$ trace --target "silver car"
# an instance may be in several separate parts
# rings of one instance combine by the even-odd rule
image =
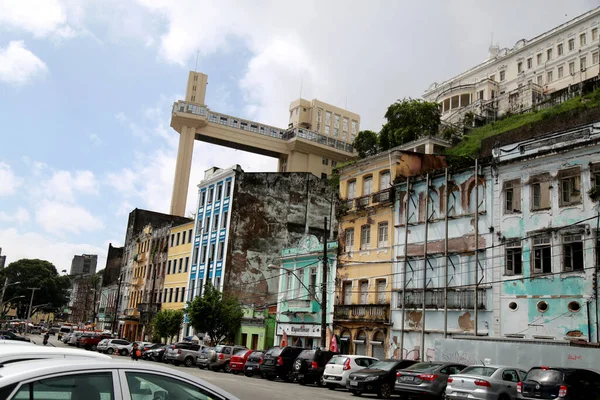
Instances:
[[[0,382],[0,393],[3,399],[17,400],[34,398],[51,399],[97,400],[102,399],[217,399],[238,400],[235,396],[201,379],[180,371],[154,364],[115,360],[92,360],[55,359],[7,364],[3,366]]]
[[[527,372],[511,366],[474,365],[466,368],[458,374],[449,376],[446,391],[446,398],[451,399],[496,400],[511,400],[516,398],[517,392],[517,384],[522,381],[527,374]]]
[[[129,349],[131,344],[129,341],[122,339],[103,339],[98,343],[97,347],[97,351],[102,353],[106,353],[110,355],[116,353],[124,356],[129,354]]]

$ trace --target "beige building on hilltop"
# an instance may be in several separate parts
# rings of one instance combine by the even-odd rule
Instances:
[[[212,111],[206,105],[205,100],[208,77],[204,73],[190,72],[187,85],[185,100],[176,102],[173,107],[171,125],[180,135],[178,152],[171,205],[171,214],[184,215],[190,172],[194,141],[198,140],[276,158],[279,160],[278,172],[310,172],[321,178],[327,178],[337,163],[347,161],[355,157],[352,143],[360,128],[360,119],[359,115],[317,100],[310,101],[299,99],[291,103],[288,128],[280,128]]]
[[[488,58],[480,64],[443,82],[431,84],[423,96],[426,100],[440,103],[443,121],[454,123],[461,123],[468,113],[487,122],[508,112],[512,113],[526,111],[539,104],[554,97],[569,97],[581,85],[599,75],[599,45],[600,6],[531,39],[519,39],[511,49],[490,46]]]

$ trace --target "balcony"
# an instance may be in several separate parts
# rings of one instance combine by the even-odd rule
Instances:
[[[473,309],[475,303],[473,290],[463,290],[449,289],[447,305],[448,309],[460,310]],[[441,289],[436,289],[432,290],[427,290],[425,296],[425,309],[444,309],[444,291]],[[421,309],[423,306],[423,291],[418,289],[416,290],[407,290],[405,293],[405,308]],[[478,289],[477,298],[477,309],[486,310],[486,289]],[[402,292],[400,290],[398,300],[398,308],[402,308]]]
[[[379,204],[381,205],[393,202],[393,194],[392,187],[388,189],[382,190],[372,195],[372,203],[375,204]]]
[[[138,277],[136,278],[132,278],[132,280],[131,284],[134,285],[142,285],[143,283],[143,279],[142,277]]]
[[[140,313],[146,313],[148,312],[155,313],[159,311],[161,305],[157,303],[139,303],[138,302],[137,309]]]
[[[356,199],[356,208],[359,209],[363,209],[369,206],[370,199],[370,195],[365,195],[367,196],[363,196]]]
[[[309,299],[297,300],[299,299],[289,300],[284,299],[281,304],[280,310],[281,312],[302,313],[314,313],[319,312],[321,308],[317,301]]]
[[[344,321],[371,322],[390,323],[390,304],[379,304],[377,305],[336,305],[334,308],[334,319]]]

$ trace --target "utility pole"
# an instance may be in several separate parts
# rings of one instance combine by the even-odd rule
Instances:
[[[5,282],[0,295],[0,319],[1,317],[1,316],[3,308],[3,301],[5,293],[6,288],[8,285],[9,279],[7,276],[5,279]]]
[[[113,334],[116,332],[115,329],[117,318],[118,309],[120,296],[120,291],[122,279],[122,275],[120,273],[118,280],[118,285],[116,295],[114,311],[112,326],[111,330]]]
[[[28,332],[28,328],[31,317],[31,314],[34,296],[35,291],[41,289],[39,288],[27,288],[27,289],[32,291],[30,301],[28,312],[26,327],[25,331],[26,333]]]
[[[323,244],[323,259],[322,282],[321,316],[321,345],[322,349],[326,350],[327,348],[326,342],[327,324],[327,311],[328,269],[328,256],[327,247],[328,231],[327,216],[324,219]]]

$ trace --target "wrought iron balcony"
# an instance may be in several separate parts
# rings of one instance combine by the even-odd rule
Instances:
[[[475,304],[474,291],[467,289],[455,290],[457,289],[449,289],[447,305],[448,309],[464,310],[465,309],[473,309]],[[444,293],[443,289],[431,289],[426,291],[425,296],[425,308],[436,309],[444,309]],[[420,309],[423,307],[423,290],[419,289],[405,291],[405,308]],[[486,310],[486,289],[478,289],[477,294],[477,308]],[[402,308],[402,291],[400,291],[398,298],[398,308]]]
[[[384,204],[393,202],[393,194],[392,187],[388,189],[382,190],[372,195],[372,203],[377,204]]]
[[[379,322],[388,323],[390,322],[390,304],[364,305],[352,305],[336,305],[334,308],[334,319],[338,320],[347,321]]]
[[[161,305],[157,303],[138,303],[137,308],[137,310],[141,313],[145,313],[149,312],[151,313],[155,313],[159,311],[161,307],[160,308]]]
[[[356,199],[356,208],[358,209],[362,209],[368,206],[370,201],[370,195],[365,195],[367,196],[363,196]]]

